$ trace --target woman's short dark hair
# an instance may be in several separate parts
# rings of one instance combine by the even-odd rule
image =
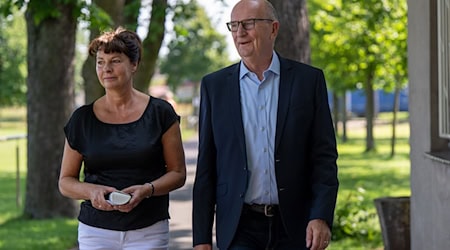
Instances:
[[[121,27],[119,27],[112,31],[108,31],[103,33],[99,36],[91,41],[89,45],[89,53],[91,56],[95,56],[99,50],[103,50],[105,54],[106,53],[123,53],[129,58],[132,63],[139,63],[141,58],[142,50],[142,43],[139,37],[135,32],[127,30]]]

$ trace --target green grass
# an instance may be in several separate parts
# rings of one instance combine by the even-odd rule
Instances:
[[[69,249],[74,246],[77,238],[76,234],[77,220],[61,219],[35,220],[29,220],[19,217],[15,217],[2,224],[0,231],[0,249],[22,249],[26,250],[31,249],[45,249],[52,250],[50,249],[60,250]]]
[[[42,249],[53,250],[69,249],[74,246],[76,239],[77,220],[73,219],[64,219],[60,218],[45,220],[30,220],[22,216],[25,193],[25,185],[26,171],[25,152],[21,152],[20,171],[20,192],[17,196],[16,172],[15,161],[15,151],[6,145],[11,144],[15,147],[15,142],[0,142],[0,233],[0,249]],[[25,150],[25,140],[20,140],[21,150]],[[4,153],[7,151],[12,151],[9,153]]]
[[[43,220],[30,220],[22,216],[25,193],[26,165],[26,139],[20,139],[18,140],[0,141],[0,245],[0,249],[37,249],[54,250],[69,249],[75,245],[76,239],[77,221],[74,219],[62,219],[62,218]],[[26,135],[26,108],[10,108],[8,109],[0,109],[0,138],[16,135]],[[17,193],[16,174],[18,166],[20,182],[19,195]],[[17,162],[17,152],[19,157]]]
[[[409,148],[409,126],[407,122],[407,113],[400,113],[401,122],[397,128],[396,157],[390,158],[390,141],[391,127],[388,122],[391,116],[387,114],[380,114],[374,133],[377,151],[365,154],[365,126],[354,126],[348,129],[347,133],[349,140],[344,143],[338,140],[338,146],[339,156],[338,163],[340,186],[336,210],[335,223],[333,230],[333,240],[328,250],[381,250],[383,246],[378,219],[373,201],[375,198],[387,196],[406,196],[410,195],[409,177],[410,173]],[[19,147],[20,179],[21,200],[22,204],[25,194],[26,162],[26,139],[11,141],[0,141],[0,249],[70,249],[76,242],[77,220],[72,219],[30,220],[22,217],[22,207],[16,207],[16,148]],[[0,110],[0,137],[8,135],[26,134],[25,113],[24,109]],[[182,123],[184,140],[194,137],[196,132],[183,127],[184,119]]]
[[[18,134],[22,135],[26,134],[26,109],[23,107],[15,107],[17,108],[0,109],[0,137],[10,135],[18,135]]]
[[[338,149],[339,153],[338,166],[340,186],[336,208],[335,223],[333,230],[333,241],[328,249],[335,250],[352,249],[350,250],[383,249],[383,245],[379,222],[373,200],[380,197],[391,196],[410,196],[409,178],[410,174],[409,145],[409,125],[406,121],[408,115],[402,112],[399,116],[401,122],[397,126],[397,138],[395,148],[396,155],[390,158],[392,126],[388,123],[391,116],[385,114],[379,117],[378,123],[375,127],[374,132],[376,151],[365,153],[365,126],[348,128],[347,134],[349,139],[344,143],[338,140]]]

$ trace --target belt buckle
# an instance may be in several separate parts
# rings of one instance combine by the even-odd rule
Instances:
[[[264,205],[264,213],[266,217],[273,217],[274,215],[274,210],[273,212],[274,207],[271,205]]]

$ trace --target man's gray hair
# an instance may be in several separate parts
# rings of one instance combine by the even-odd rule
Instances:
[[[279,20],[278,17],[277,12],[273,5],[268,0],[264,0],[266,7],[266,12],[268,13],[270,18],[277,21]]]

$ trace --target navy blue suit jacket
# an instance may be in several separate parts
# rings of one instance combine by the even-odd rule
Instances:
[[[336,162],[337,158],[336,141],[328,103],[326,85],[323,73],[320,69],[280,57],[281,68],[275,146],[275,170],[279,200],[279,207],[283,224],[289,237],[306,245],[306,226],[311,219],[324,219],[331,229],[338,188],[337,169]],[[233,239],[240,217],[249,176],[247,165],[246,151],[240,99],[239,76],[239,64],[235,64],[206,76],[202,79],[199,122],[199,152],[193,194],[193,245],[212,243],[212,230],[215,212],[216,214],[216,238],[219,249],[227,249]]]

